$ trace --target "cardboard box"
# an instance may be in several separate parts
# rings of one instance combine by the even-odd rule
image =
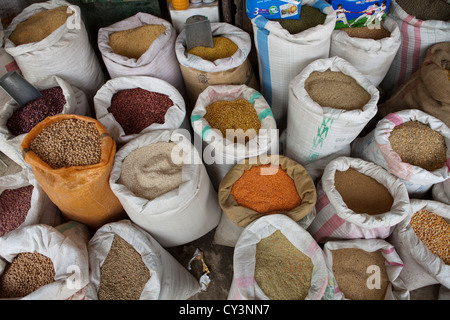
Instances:
[[[336,29],[351,27],[362,27],[366,26],[370,27],[380,25],[384,19],[388,11],[391,0],[328,0],[328,1],[336,11],[337,16]]]

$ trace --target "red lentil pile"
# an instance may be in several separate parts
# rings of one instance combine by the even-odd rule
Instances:
[[[16,229],[24,222],[29,211],[31,207],[31,199],[34,186],[30,185],[28,186],[22,187],[15,189],[8,189],[3,191],[0,195],[0,237],[11,231]]]
[[[122,127],[126,135],[137,134],[149,126],[154,123],[162,124],[165,123],[165,115],[168,109],[174,105],[173,102],[168,95],[156,92],[149,91],[141,88],[135,88],[122,90],[114,94],[111,101],[111,104],[108,110]]]

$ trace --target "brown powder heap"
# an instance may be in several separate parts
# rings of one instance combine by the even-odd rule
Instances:
[[[146,284],[149,280],[151,276],[149,270],[143,261],[141,256],[131,245],[118,235],[115,235],[109,252],[103,264],[100,269],[101,277],[98,293],[99,300],[139,300],[141,294]]]
[[[382,214],[390,211],[393,203],[393,198],[386,187],[371,177],[364,174],[352,168],[347,169],[349,170],[343,171],[336,170],[335,175],[335,186],[348,208],[352,210],[356,213],[365,213],[372,215]]]
[[[285,29],[291,34],[296,34],[302,32],[318,25],[324,24],[326,19],[326,14],[323,13],[318,9],[308,5],[302,5],[301,8],[301,14],[300,12],[301,17],[299,20],[295,19],[273,19],[273,21],[276,21]]]
[[[35,14],[26,20],[18,24],[14,31],[12,33],[9,39],[17,46],[40,41],[44,39],[64,24],[69,16],[74,13],[66,6],[62,6],[56,8],[39,12]],[[67,13],[68,10],[71,13]]]
[[[382,28],[371,28],[365,27],[349,28],[345,28],[339,29],[345,31],[350,37],[368,39],[379,40],[381,39],[390,37],[391,33],[391,32],[386,29],[382,26],[380,27]]]
[[[231,40],[226,37],[218,36],[213,37],[213,47],[208,47],[198,46],[191,49],[186,52],[200,57],[205,60],[212,61],[212,62],[218,59],[222,59],[231,57],[238,49],[238,46]]]
[[[361,86],[357,83],[355,79],[341,72],[335,72],[328,69],[324,72],[316,71],[312,72],[305,82],[305,89],[313,101],[314,101],[323,107],[332,107],[330,108],[349,110],[362,109],[369,101],[371,97],[369,93]]]
[[[138,59],[148,50],[150,46],[166,29],[166,27],[162,25],[145,25],[143,26],[132,29],[114,32],[109,37],[109,44],[110,46],[116,54],[127,57],[131,59]]]
[[[255,281],[268,298],[272,300],[304,300],[307,296],[311,286],[312,272],[314,266],[310,258],[298,249],[284,236],[279,229],[270,236],[260,240],[256,245],[255,266]]]
[[[368,252],[364,250],[356,248],[341,248],[343,249],[331,250],[332,254],[333,264],[332,269],[338,285],[345,297],[351,300],[384,300],[389,283],[389,279],[386,271],[385,260],[380,250],[372,252]],[[369,267],[374,265],[380,267],[380,288],[368,288],[368,278],[375,274],[367,272]]]
[[[0,279],[0,298],[21,298],[35,291],[41,287],[54,282],[55,272],[53,263],[51,259],[37,252],[25,252],[17,255],[10,264],[8,264]]]
[[[433,171],[442,168],[445,164],[447,160],[446,155],[447,148],[444,137],[439,133],[430,128],[429,126],[418,121],[408,121],[395,127],[390,134],[389,140],[391,147],[400,157],[403,162],[420,167],[429,171]]]

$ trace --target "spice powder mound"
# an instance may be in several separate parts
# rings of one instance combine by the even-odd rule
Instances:
[[[304,300],[307,296],[311,285],[312,273],[314,266],[310,258],[298,249],[285,237],[279,229],[267,237],[262,239],[256,244],[255,265],[255,281],[264,293],[272,300]]]
[[[261,169],[270,167],[272,165],[269,164],[265,165],[254,166],[246,170],[243,174],[232,186],[231,193],[238,205],[254,210],[261,214],[269,214],[283,212],[287,212],[301,205],[302,201],[297,190],[293,179],[279,166],[276,174],[265,175],[261,174]]]
[[[222,59],[231,57],[238,49],[238,47],[233,41],[226,37],[221,36],[213,37],[213,48],[209,47],[199,46],[193,48],[186,52],[189,54],[192,54],[200,57],[205,60],[211,61],[212,62],[218,59]]]
[[[3,191],[0,195],[0,237],[11,231],[16,229],[24,222],[31,207],[31,199],[34,188],[33,184],[32,185],[26,186],[14,189],[8,189]]]
[[[345,28],[339,29],[344,31],[351,37],[365,39],[369,39],[378,40],[386,38],[388,38],[391,36],[391,32],[386,29],[385,29],[382,24],[380,28],[359,27],[355,28]]]
[[[433,171],[442,168],[445,164],[447,160],[446,154],[447,148],[444,137],[439,133],[429,127],[429,126],[418,121],[408,121],[395,127],[388,138],[392,149],[398,154],[403,162],[420,167],[429,171]]]
[[[139,300],[142,292],[146,284],[149,280],[151,276],[150,271],[144,263],[140,254],[127,241],[115,234],[109,252],[100,269],[100,275],[101,277],[98,292],[98,296],[99,300]]]

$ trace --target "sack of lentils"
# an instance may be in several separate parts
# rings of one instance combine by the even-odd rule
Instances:
[[[418,109],[408,109],[389,114],[379,121],[374,129],[364,137],[357,138],[352,145],[352,156],[376,163],[386,169],[390,173],[400,178],[407,188],[410,198],[426,198],[433,185],[450,178],[449,160],[450,156],[450,129],[440,120]]]
[[[180,66],[188,97],[190,112],[194,106],[200,93],[207,87],[211,85],[221,85],[230,84],[235,85],[244,84],[256,90],[259,89],[258,83],[254,75],[252,67],[248,57],[250,53],[252,44],[251,39],[248,33],[237,27],[227,23],[216,22],[211,24],[211,30],[213,38],[213,48],[198,46],[187,51],[186,36],[186,32],[183,28],[176,40],[175,47],[176,55]]]
[[[431,200],[411,199],[411,209],[407,217],[396,228],[392,234],[387,240],[394,245],[398,253],[404,262],[404,267],[400,275],[409,291],[438,283],[450,289],[450,205]]]
[[[135,15],[113,24],[107,27],[100,28],[98,32],[98,46],[104,62],[111,78],[126,76],[148,76],[161,79],[171,84],[184,96],[185,90],[183,81],[174,48],[176,39],[176,31],[168,21],[148,13],[140,12]]]
[[[323,0],[303,0],[301,8],[301,20],[282,19],[278,21],[267,19],[260,15],[251,20],[259,64],[260,87],[263,94],[272,108],[277,124],[281,128],[285,128],[287,115],[289,90],[290,81],[296,76],[310,63],[317,59],[329,58],[330,38],[336,23],[336,14],[332,6]]]
[[[217,199],[217,194],[212,185],[202,161],[185,130],[157,130],[143,134],[127,143],[117,152],[109,181],[111,188],[122,204],[127,214],[133,222],[148,232],[164,247],[178,246],[200,238],[217,226],[220,218],[220,209]]]
[[[305,168],[296,162],[281,155],[270,155],[272,156],[246,159],[234,166],[226,175],[220,184],[218,194],[219,204],[223,211],[222,217],[214,235],[214,243],[234,247],[244,228],[252,222],[264,216],[277,213],[286,215],[306,229],[313,219],[315,214],[316,192],[314,183]]]
[[[120,77],[109,80],[97,93],[94,99],[94,103],[96,114],[96,119],[102,123],[107,129],[115,140],[119,148],[139,135],[153,130],[164,129],[176,129],[182,127],[185,129],[190,129],[186,114],[184,98],[175,87],[163,80],[151,77],[143,76],[130,76],[128,77]]]
[[[35,126],[47,117],[59,114],[76,114],[90,116],[90,111],[89,104],[86,96],[83,91],[71,85],[66,81],[57,76],[53,76],[48,78],[39,80],[32,85],[41,92],[41,97],[27,103],[25,106],[21,107],[12,99],[0,109],[0,150],[12,160],[23,167],[26,167],[26,163],[23,158],[20,146],[26,134]]]
[[[33,128],[23,139],[21,148],[25,162],[30,165],[37,180],[51,200],[56,204],[66,219],[81,222],[93,230],[108,222],[115,221],[126,215],[119,201],[112,191],[109,185],[109,178],[113,166],[116,149],[115,141],[101,123],[90,117],[71,114],[64,114],[46,118]]]
[[[327,292],[326,300],[410,300],[410,295],[400,275],[404,267],[404,263],[397,253],[395,247],[388,242],[382,239],[354,239],[356,240],[334,241],[329,241],[324,244],[323,249],[325,255],[325,259],[328,269],[332,271],[333,277],[331,282],[334,289]]]
[[[28,226],[15,230],[0,238],[0,299],[53,300],[80,300],[84,299],[86,288],[89,282],[89,262],[87,246],[90,237],[88,228],[83,224],[72,221],[54,227],[43,224],[37,224]]]
[[[47,78],[54,75],[61,77],[72,85],[82,90],[90,101],[97,91],[104,84],[104,76],[99,62],[89,41],[89,36],[82,20],[79,7],[62,0],[56,2],[50,1],[32,4],[16,16],[5,32],[6,38],[5,49],[16,61],[25,79],[32,83],[38,80]]]
[[[357,137],[367,124],[377,114],[377,104],[379,97],[379,91],[364,75],[347,61],[342,58],[336,56],[325,59],[319,59],[311,63],[298,74],[290,83],[285,155],[305,166],[315,181],[319,180],[324,168],[333,158],[350,155],[352,141]]]
[[[335,239],[386,238],[392,233],[396,225],[406,218],[410,208],[409,203],[409,196],[406,188],[400,179],[392,175],[382,167],[371,162],[356,158],[340,157],[331,161],[326,167],[317,188],[316,216],[308,230],[316,241],[320,243]]]
[[[218,190],[219,184],[228,171],[237,163],[244,159],[272,153],[278,155],[278,130],[270,107],[264,97],[257,91],[245,85],[217,85],[207,87],[199,96],[191,116],[191,123],[194,133],[194,141],[201,141],[203,158],[207,171],[215,189]]]
[[[380,86],[385,91],[388,97],[396,92],[401,84],[405,83],[410,77],[415,72],[419,69],[426,55],[426,51],[435,44],[450,41],[450,0],[391,0],[387,16],[391,18],[398,24],[401,34],[401,44],[387,73]]]
[[[228,297],[229,300],[320,300],[324,294],[328,285],[329,273],[325,263],[323,251],[310,235],[292,219],[282,214],[274,214],[262,217],[254,221],[245,228],[235,246],[233,260],[233,277]]]
[[[356,68],[377,87],[385,77],[399,48],[401,43],[401,37],[399,27],[392,18],[387,17],[379,28],[358,27],[356,28],[345,28],[333,31],[331,37],[330,56],[338,56],[346,60]]]
[[[88,245],[90,268],[90,281],[86,294],[86,299],[91,300],[186,300],[200,291],[200,284],[190,272],[185,268],[149,234],[129,220],[122,220],[117,222],[107,224],[101,227],[92,237]]]

